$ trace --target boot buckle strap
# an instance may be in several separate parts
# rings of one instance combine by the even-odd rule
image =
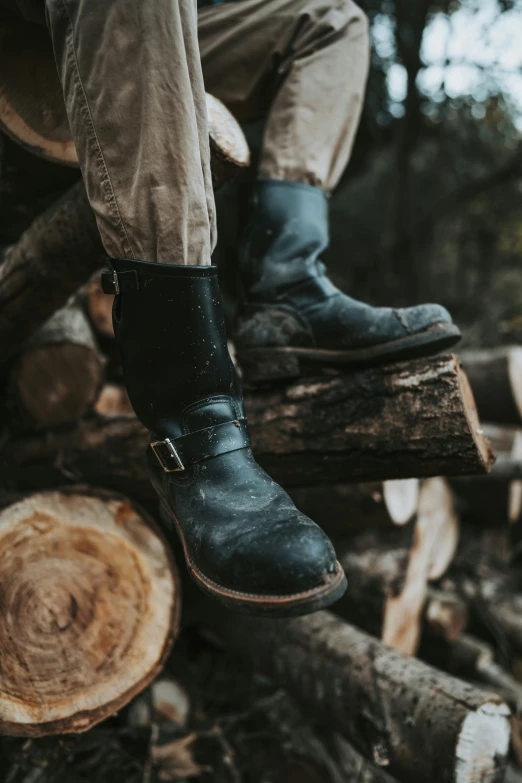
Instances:
[[[185,466],[171,440],[168,438],[162,441],[155,441],[150,444],[151,448],[162,468],[167,473],[185,471]]]
[[[191,432],[172,440],[168,439],[151,443],[151,449],[164,472],[170,473],[184,471],[186,467],[226,453],[250,447],[250,441],[246,425],[246,419],[240,418]]]

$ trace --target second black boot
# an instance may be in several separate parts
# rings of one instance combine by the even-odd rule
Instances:
[[[232,608],[254,614],[290,616],[311,612],[331,604],[343,594],[347,583],[330,541],[317,525],[297,510],[287,494],[257,465],[251,450],[238,379],[228,352],[216,267],[160,265],[131,260],[110,259],[111,271],[101,275],[105,293],[116,293],[113,312],[115,331],[121,350],[125,379],[130,400],[139,419],[152,432],[148,458],[153,483],[161,500],[162,518],[168,530],[181,538],[190,575],[203,590]]]
[[[259,180],[254,187],[251,218],[241,250],[240,271],[244,299],[240,312],[235,340],[239,359],[249,378],[256,380],[256,371],[264,379],[299,376],[301,364],[330,365],[366,365],[392,362],[432,354],[452,346],[460,339],[460,332],[445,309],[436,303],[401,309],[373,307],[345,295],[329,279],[319,257],[329,242],[327,197],[321,189],[307,185],[279,180]]]

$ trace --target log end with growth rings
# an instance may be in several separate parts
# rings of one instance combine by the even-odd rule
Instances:
[[[180,596],[175,568],[163,540],[152,530],[144,516],[128,500],[111,493],[82,488],[34,494],[0,511],[0,627],[0,733],[29,736],[85,731],[123,706],[158,674],[172,645],[179,623]]]
[[[494,453],[489,445],[487,440],[484,436],[473,394],[468,378],[465,372],[460,370],[458,377],[461,396],[463,403],[463,407],[473,441],[486,469],[489,470],[494,460]]]
[[[474,711],[469,713],[463,722],[458,739],[456,751],[455,783],[480,783],[484,781],[493,781],[499,779],[499,771],[503,766],[508,752],[510,739],[509,708],[504,704],[498,704],[487,702]]]

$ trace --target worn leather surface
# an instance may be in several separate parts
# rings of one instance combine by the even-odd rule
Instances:
[[[400,309],[373,307],[343,294],[327,277],[326,270],[319,257],[328,244],[327,198],[322,190],[306,185],[289,182],[262,180],[255,185],[252,218],[241,252],[241,273],[244,301],[240,311],[235,339],[239,348],[255,348],[271,346],[288,346],[348,350],[381,344],[423,331],[436,324],[453,322],[446,309],[435,303]]]
[[[154,440],[178,437],[214,425],[240,419],[244,416],[240,385],[228,352],[216,268],[157,265],[137,261],[111,260],[110,264],[116,272],[137,271],[139,289],[125,291],[116,297],[114,307],[114,325],[120,346],[129,397],[138,417],[151,432]],[[199,462],[178,473],[165,473],[149,450],[148,459],[154,484],[160,496],[177,518],[190,561],[205,577],[230,590],[272,596],[298,593],[321,585],[326,575],[336,572],[335,553],[329,540],[315,523],[298,511],[286,493],[256,464],[250,448],[241,448]]]

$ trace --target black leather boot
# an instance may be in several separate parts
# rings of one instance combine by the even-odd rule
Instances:
[[[343,594],[347,582],[329,540],[316,524],[297,510],[287,494],[256,464],[251,450],[238,379],[228,352],[216,267],[160,265],[131,260],[110,260],[111,271],[101,275],[105,293],[116,293],[113,316],[116,335],[120,345],[127,390],[136,414],[152,435],[148,456],[152,479],[161,501],[162,519],[169,530],[178,532],[191,576],[202,589],[229,606],[249,613],[288,616],[307,613],[329,605]]]
[[[456,344],[461,334],[445,308],[435,304],[399,309],[371,307],[342,293],[329,279],[319,257],[329,242],[327,198],[321,189],[307,185],[277,180],[259,180],[254,187],[252,216],[241,251],[240,270],[244,299],[240,312],[235,340],[239,359],[248,376],[260,370],[260,377],[292,377],[300,374],[303,363],[322,364],[365,365],[383,363],[432,354]]]

